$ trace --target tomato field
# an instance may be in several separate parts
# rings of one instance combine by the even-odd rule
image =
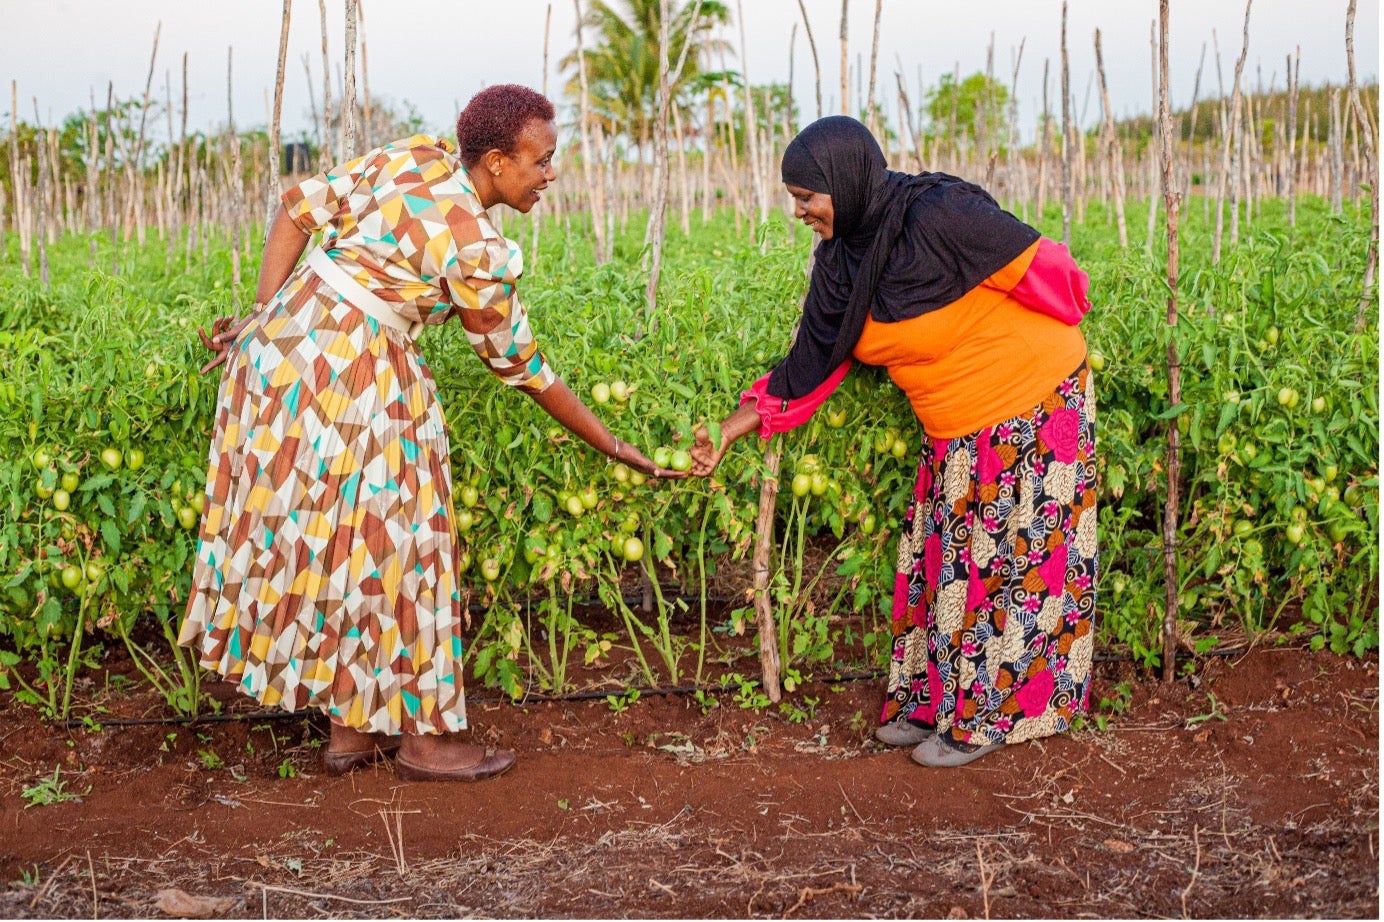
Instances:
[[[1101,647],[1150,667],[1160,662],[1165,428],[1174,416],[1183,441],[1178,638],[1189,659],[1235,640],[1273,643],[1294,639],[1357,657],[1378,645],[1378,317],[1359,308],[1369,213],[1306,198],[1290,228],[1279,201],[1266,201],[1237,247],[1215,266],[1204,257],[1210,228],[1192,207],[1185,227],[1179,325],[1165,325],[1162,255],[1117,245],[1111,223],[1094,202],[1073,235],[1073,251],[1090,274],[1094,308],[1084,323],[1097,380],[1100,459]],[[53,718],[83,714],[73,680],[121,647],[176,714],[206,708],[196,666],[174,645],[197,535],[217,377],[197,373],[205,355],[194,330],[242,304],[225,243],[196,260],[153,238],[142,246],[68,234],[49,252],[55,282],[46,287],[7,260],[0,273],[0,485],[0,683]],[[712,479],[654,483],[570,440],[531,402],[490,379],[454,323],[421,337],[450,424],[457,521],[475,625],[468,656],[475,681],[511,696],[572,691],[576,669],[621,664],[612,684],[634,688],[710,682],[721,639],[754,630],[746,575],[764,466],[760,444],[738,445]],[[719,419],[786,348],[805,281],[808,234],[779,216],[748,240],[720,217],[669,247],[656,316],[646,315],[638,238],[627,236],[604,265],[594,263],[580,226],[545,228],[522,288],[544,350],[559,373],[626,440],[678,467],[698,421]],[[784,437],[771,583],[786,692],[812,677],[878,667],[887,654],[895,529],[910,491],[921,433],[904,399],[879,371],[858,367],[810,424]],[[1165,357],[1170,334],[1182,359],[1182,401],[1169,406]],[[536,239],[530,224],[515,227],[526,248]],[[1039,229],[1057,233],[1054,208]]]

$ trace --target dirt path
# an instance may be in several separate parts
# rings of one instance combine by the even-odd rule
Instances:
[[[471,718],[478,735],[520,751],[520,763],[504,777],[480,785],[399,783],[388,766],[330,779],[316,769],[317,727],[301,720],[60,732],[5,698],[0,765],[0,915],[7,917],[161,916],[171,888],[214,901],[204,907],[223,917],[643,916],[648,917],[1378,917],[1378,664],[1278,648],[1212,661],[1196,679],[1167,687],[1134,678],[1128,667],[1102,666],[1096,695],[1128,702],[1103,732],[1093,729],[991,755],[964,769],[926,770],[869,739],[880,690],[877,682],[808,685],[794,700],[817,699],[814,715],[800,724],[739,708],[728,691],[707,714],[689,696],[646,696],[620,714],[602,700],[519,705],[472,703]],[[73,801],[27,807],[23,793],[55,770]]]

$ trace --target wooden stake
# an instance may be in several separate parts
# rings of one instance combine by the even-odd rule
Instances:
[[[778,476],[781,458],[781,439],[771,442],[765,453],[765,471],[761,485],[755,528],[756,541],[752,559],[752,581],[753,597],[759,640],[762,682],[766,694],[773,704],[781,701],[780,665],[775,618],[769,589],[771,557],[774,545],[773,536],[773,520],[779,484]]]
[[[1168,404],[1173,407],[1180,403],[1180,359],[1177,347],[1179,250],[1178,225],[1180,210],[1180,197],[1173,180],[1173,133],[1169,100],[1168,25],[1170,0],[1159,0],[1159,55],[1158,118],[1161,128],[1162,158],[1162,189],[1166,213],[1167,264],[1166,281],[1168,292],[1166,320],[1167,328]],[[1177,546],[1177,527],[1179,519],[1180,467],[1180,435],[1175,417],[1167,420],[1167,478],[1168,490],[1163,523],[1163,548],[1165,579],[1165,607],[1163,623],[1163,681],[1170,682],[1175,678],[1175,657],[1177,644],[1176,619],[1179,604]]]
[[[359,0],[346,0],[344,87],[342,109],[344,140],[344,146],[340,156],[343,161],[347,161],[357,156],[356,92],[356,68],[357,34],[359,7]]]
[[[1354,22],[1357,0],[1349,0],[1345,35],[1347,56],[1349,100],[1358,125],[1358,134],[1364,147],[1366,171],[1369,178],[1371,231],[1363,280],[1362,293],[1356,320],[1357,332],[1365,328],[1371,312],[1377,305],[1377,295],[1371,295],[1378,263],[1379,203],[1377,150],[1374,137],[1375,129],[1361,100],[1356,75],[1354,45]]]
[[[1124,179],[1122,155],[1109,98],[1104,70],[1100,29],[1095,29],[1094,40],[1103,116],[1103,131],[1108,167],[1111,177],[1118,234],[1121,249],[1128,249],[1128,235],[1124,207]]]
[[[280,41],[277,63],[272,113],[269,131],[268,174],[265,186],[264,228],[267,241],[269,228],[278,209],[281,191],[280,172],[280,125],[285,75],[285,68],[290,26],[291,0],[283,0]]]
[[[319,152],[319,168],[324,169],[334,164],[332,140],[332,84],[328,53],[328,30],[325,0],[318,0],[319,4],[323,77],[323,94],[322,131]]]
[[[822,86],[821,69],[815,42],[807,15],[804,0],[798,0],[799,6],[813,61],[815,76],[816,116],[819,120],[823,116],[822,95]]]
[[[842,10],[839,33],[840,45],[840,102],[842,114],[849,115],[848,48],[847,32],[848,20],[847,14],[848,8],[848,0],[842,0]]]
[[[879,128],[876,112],[875,101],[877,60],[879,45],[880,26],[882,15],[882,0],[876,0],[873,30],[866,108],[868,115],[868,125],[872,133],[879,134]]]
[[[1242,99],[1242,87],[1241,80],[1248,49],[1248,30],[1252,0],[1246,0],[1242,49],[1236,65],[1232,93],[1230,112],[1225,123],[1227,129],[1222,154],[1222,169],[1218,185],[1218,202],[1225,199],[1228,191],[1232,213],[1232,244],[1236,243],[1238,228],[1238,204],[1239,198],[1237,177],[1239,164],[1237,147]],[[1212,265],[1218,264],[1221,254],[1224,219],[1224,211],[1218,205],[1212,247]]]
[[[1072,174],[1071,125],[1069,74],[1069,59],[1067,45],[1067,4],[1065,0],[1062,5],[1060,38],[1062,113],[1061,136],[1062,171],[1062,214],[1063,242],[1069,246],[1071,241],[1071,224],[1073,201]]]

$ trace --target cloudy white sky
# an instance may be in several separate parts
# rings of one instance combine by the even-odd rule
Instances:
[[[108,83],[120,98],[138,97],[143,91],[156,25],[161,27],[154,77],[155,95],[162,100],[167,82],[180,97],[182,57],[188,54],[189,124],[194,129],[213,129],[227,119],[227,48],[233,49],[235,118],[240,127],[267,124],[283,0],[0,0],[0,75],[5,81],[0,107],[7,125],[11,80],[16,84],[21,118],[50,122],[104,100]],[[556,61],[575,46],[573,0],[362,0],[371,94],[413,104],[432,130],[445,131],[469,96],[487,83],[516,82],[542,87],[544,20],[551,6],[549,93],[561,94]],[[997,76],[1009,83],[1016,51],[1024,43],[1017,91],[1022,124],[1030,127],[1041,107],[1043,64],[1049,61],[1054,101],[1060,54],[1060,0],[884,0],[878,69],[893,101],[894,71],[901,69],[913,95],[959,65],[962,75],[984,70],[992,36]],[[1113,108],[1122,116],[1149,112],[1152,106],[1150,29],[1157,17],[1157,0],[1069,0],[1068,39],[1076,113],[1090,123],[1099,115],[1092,36],[1100,28]],[[1345,82],[1345,0],[1252,0],[1246,80],[1253,86],[1282,86],[1287,55],[1301,51],[1301,83]],[[1172,0],[1170,50],[1174,101],[1188,103],[1204,48],[1201,98],[1216,91],[1215,38],[1227,91],[1241,43],[1245,0]],[[744,68],[754,83],[788,79],[790,31],[801,18],[797,0],[725,0],[733,12],[742,6],[748,47]],[[294,0],[283,119],[286,137],[307,130],[310,120],[303,56],[309,55],[315,91],[321,94],[321,39],[317,2]],[[839,104],[841,0],[804,0],[821,61],[824,102],[830,112]],[[1379,79],[1379,0],[1358,0],[1355,33],[1358,77],[1365,82]],[[849,0],[850,61],[868,64],[875,0]],[[807,120],[816,115],[811,54],[800,24],[793,54],[795,95]],[[339,62],[343,49],[343,0],[327,0],[330,55]],[[739,49],[738,23],[725,36]]]

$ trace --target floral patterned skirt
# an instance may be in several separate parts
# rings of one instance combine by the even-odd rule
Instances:
[[[893,610],[894,645],[882,722],[905,720],[934,728],[962,744],[1013,743],[1063,732],[1088,705],[1093,646],[1098,561],[1093,378],[1084,363],[1034,410],[962,438],[925,439],[913,499],[905,516],[899,548]]]
[[[462,632],[465,618],[458,581],[460,551],[454,525],[447,430],[432,377],[416,346],[349,305],[300,266],[255,326],[244,332],[229,354],[220,388],[192,586],[179,642],[194,650],[201,665],[216,671],[265,706],[325,711],[351,728],[392,734],[453,732],[465,728]]]

